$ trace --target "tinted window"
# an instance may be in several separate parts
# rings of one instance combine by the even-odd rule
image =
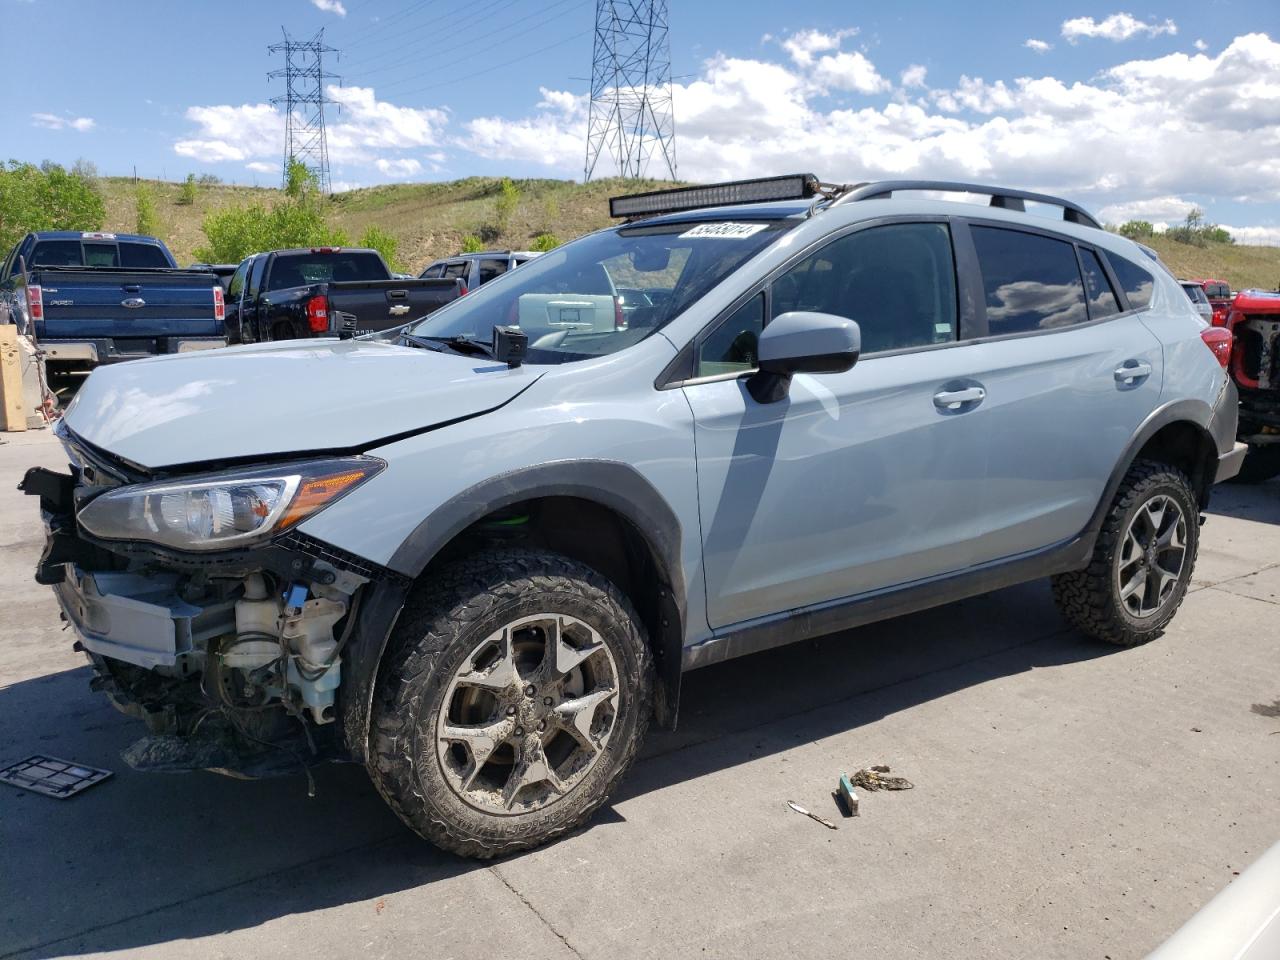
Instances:
[[[1204,288],[1208,297],[1220,299],[1226,299],[1230,298],[1230,287],[1224,283],[1209,283]]]
[[[1135,310],[1146,308],[1150,303],[1154,281],[1151,273],[1122,257],[1112,254],[1107,255],[1117,279],[1124,291],[1130,308]]]
[[[995,336],[1058,328],[1088,321],[1083,285],[1073,244],[1042,236],[998,228],[974,227],[972,232],[983,280],[989,334]]]
[[[227,300],[234,302],[239,300],[244,289],[246,277],[251,261],[247,260],[239,265],[232,277],[227,290]]]
[[[757,345],[764,321],[764,295],[760,294],[749,301],[727,318],[706,337],[698,349],[696,376],[703,377],[749,370],[755,367],[758,354]]]
[[[1182,286],[1188,297],[1192,302],[1200,304],[1208,304],[1209,300],[1203,288],[1197,284],[1184,284]]]
[[[311,253],[278,256],[272,266],[267,290],[278,290],[316,283],[384,280],[388,278],[377,255],[368,253]]]
[[[77,240],[46,240],[36,244],[27,266],[29,268],[35,266],[83,266],[81,243]]]
[[[469,263],[468,261],[462,261],[447,264],[442,277],[449,279],[467,279]]]
[[[256,298],[260,292],[262,277],[269,257],[264,255],[256,257],[252,264],[250,273],[248,297],[252,298]]]
[[[119,246],[120,265],[125,268],[167,268],[172,265],[164,252],[158,245],[122,242]]]
[[[1119,303],[1098,257],[1093,250],[1079,249],[1089,307],[1090,317],[1094,320],[1120,313]]]
[[[945,224],[925,223],[890,225],[857,232],[837,240],[806,258],[773,283],[771,316],[793,311],[815,311],[847,317],[860,323],[863,354],[952,341],[957,338],[956,286],[949,230]]]
[[[119,247],[113,243],[95,243],[85,242],[84,246],[84,265],[90,267],[101,267],[116,268],[120,267],[119,256]]]
[[[421,274],[421,278],[440,278],[442,277],[445,265],[443,263],[430,266]]]
[[[483,284],[499,276],[507,271],[507,260],[505,259],[483,259],[479,261],[479,283]]]

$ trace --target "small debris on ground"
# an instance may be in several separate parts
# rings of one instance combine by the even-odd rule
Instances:
[[[8,784],[59,799],[70,797],[98,783],[112,775],[111,771],[90,767],[51,757],[35,755],[0,769],[0,782]]]
[[[836,795],[838,803],[846,817],[854,817],[859,815],[858,798],[848,775],[843,772],[840,777]]]
[[[836,824],[812,812],[792,801],[787,801],[787,805],[794,811],[803,815],[815,821],[832,830],[837,830],[838,828]]]
[[[904,790],[913,788],[914,784],[902,777],[886,776],[890,771],[890,766],[882,764],[879,764],[857,770],[850,779],[853,786],[863,788],[869,791],[888,790]]]

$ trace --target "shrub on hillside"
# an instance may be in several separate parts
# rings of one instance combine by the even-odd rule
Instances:
[[[376,226],[370,226],[364,232],[359,241],[359,246],[377,250],[392,272],[402,272],[402,268],[397,259],[398,240],[388,232]]]
[[[471,234],[464,237],[462,241],[462,253],[475,253],[483,251],[486,248],[484,243],[480,237],[474,234]]]
[[[194,204],[197,198],[197,181],[194,174],[188,174],[180,189],[176,203],[179,205],[189,206]]]
[[[136,213],[134,233],[150,236],[156,235],[159,228],[153,195],[149,186],[144,183],[139,183],[136,188],[135,195]]]
[[[250,254],[276,249],[317,246],[346,245],[349,241],[345,232],[328,224],[320,200],[313,198],[287,199],[269,210],[261,202],[207,213],[201,225],[209,244],[194,251],[197,259],[207,262],[238,262]]]
[[[69,172],[59,165],[46,162],[40,167],[27,163],[12,161],[0,167],[0,248],[6,249],[16,243],[26,232],[41,230],[100,230],[105,219],[105,206],[94,181],[85,176],[86,168],[78,163],[79,172]]]
[[[1154,228],[1151,222],[1143,220],[1130,220],[1121,225],[1118,229],[1119,234],[1131,239],[1140,239],[1150,237],[1154,235]]]
[[[538,235],[534,240],[531,246],[532,251],[546,252],[556,248],[562,243],[555,234],[549,232],[545,232]]]

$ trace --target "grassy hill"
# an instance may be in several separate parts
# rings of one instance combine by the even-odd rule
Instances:
[[[452,182],[386,185],[337,194],[328,201],[329,220],[355,239],[370,225],[377,225],[397,238],[401,265],[415,273],[433,259],[458,252],[466,235],[476,235],[496,248],[526,249],[540,233],[552,233],[563,241],[609,224],[607,197],[664,186],[661,182],[602,180],[589,183],[544,179],[516,180],[521,199],[503,230],[497,228],[500,180],[476,177]],[[1199,247],[1156,236],[1150,242],[1177,276],[1225,278],[1235,290],[1250,287],[1274,289],[1280,281],[1280,248],[1221,244]],[[283,193],[278,189],[223,185],[201,186],[194,205],[178,205],[180,184],[150,181],[162,237],[183,265],[194,259],[194,250],[206,241],[200,228],[205,213],[234,204],[277,202]],[[136,215],[134,186],[128,178],[103,178],[102,185],[107,207],[107,230],[132,231]]]

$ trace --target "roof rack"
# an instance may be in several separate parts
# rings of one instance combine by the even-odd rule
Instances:
[[[919,180],[891,180],[854,185],[831,201],[827,208],[850,202],[890,198],[894,192],[912,190],[978,194],[991,197],[989,206],[1017,211],[1025,211],[1025,200],[1062,207],[1064,221],[1101,229],[1101,225],[1091,214],[1073,202],[1050,195],[962,182]]]

